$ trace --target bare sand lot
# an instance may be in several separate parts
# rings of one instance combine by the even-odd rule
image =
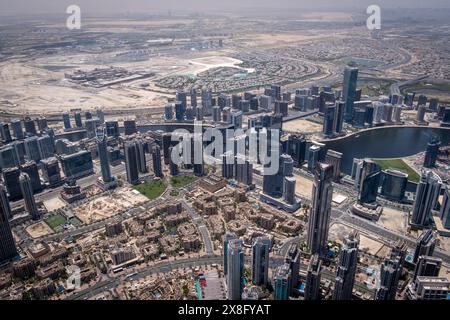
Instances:
[[[378,225],[379,224],[388,229],[402,233],[406,232],[407,230],[406,217],[407,219],[407,213],[402,211],[387,207],[383,207],[383,212],[378,221]]]
[[[308,179],[298,175],[294,175],[296,179],[296,194],[298,194],[304,197],[310,198],[312,194],[313,183],[312,181]]]
[[[298,120],[294,120],[283,123],[283,130],[291,132],[304,133],[309,133],[320,132],[322,131],[322,127],[321,125],[308,120],[302,119],[296,119]]]
[[[41,221],[37,223],[29,226],[26,228],[26,232],[33,238],[37,238],[48,235],[53,233],[53,230],[43,221]]]
[[[58,198],[54,198],[46,201],[43,203],[48,212],[53,211],[54,211],[61,208],[66,206],[66,203],[62,200]]]
[[[127,188],[117,190],[110,195],[105,195],[87,202],[73,209],[73,212],[83,223],[88,224],[114,216],[140,204],[148,200],[146,197],[138,193],[135,193],[133,189]]]

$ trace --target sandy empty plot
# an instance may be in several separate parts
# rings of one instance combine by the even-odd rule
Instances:
[[[296,193],[302,196],[307,198],[311,198],[312,194],[313,182],[310,180],[301,176],[297,175],[295,175],[296,181]]]
[[[44,205],[48,212],[49,211],[53,211],[63,207],[67,205],[60,199],[58,198],[54,198],[44,202]]]
[[[322,128],[322,125],[303,119],[296,119],[298,120],[294,120],[287,122],[283,123],[283,130],[292,132],[305,133],[321,132]]]
[[[383,212],[379,219],[378,224],[379,224],[391,230],[401,232],[401,233],[406,232],[406,219],[407,213],[394,209],[386,207],[384,207]]]
[[[53,233],[53,231],[45,222],[41,221],[26,228],[26,232],[33,238],[37,238],[43,236]]]

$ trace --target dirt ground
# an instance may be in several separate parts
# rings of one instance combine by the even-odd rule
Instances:
[[[378,221],[378,225],[379,224],[393,231],[397,231],[401,233],[407,232],[406,231],[407,227],[406,222],[407,213],[394,209],[386,207],[384,207],[383,212]]]
[[[41,221],[37,223],[29,226],[29,227],[26,228],[26,232],[33,238],[37,238],[43,236],[53,233],[53,231],[45,222]]]
[[[303,119],[297,119],[299,120],[295,120],[283,123],[283,130],[292,132],[305,133],[320,132],[322,129],[322,125]]]

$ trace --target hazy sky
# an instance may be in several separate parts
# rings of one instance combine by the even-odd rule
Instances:
[[[89,14],[100,14],[135,13],[139,12],[149,14],[156,12],[171,10],[174,12],[181,11],[209,11],[220,12],[221,10],[236,11],[240,9],[261,8],[296,8],[300,9],[305,8],[341,8],[346,9],[354,7],[366,7],[371,4],[379,4],[381,7],[390,8],[400,7],[405,8],[450,8],[450,0],[414,0],[0,0],[0,15],[21,14],[64,13],[68,5],[73,4],[79,5],[84,13]]]

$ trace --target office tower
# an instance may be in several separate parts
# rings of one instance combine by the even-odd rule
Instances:
[[[358,202],[362,204],[370,204],[375,203],[377,198],[381,177],[381,169],[379,165],[372,161],[367,159],[363,161],[363,166],[360,178],[359,189]]]
[[[60,161],[63,172],[66,178],[66,180],[75,179],[75,180],[81,177],[89,175],[94,173],[92,158],[91,152],[87,150],[83,150],[69,155],[60,155]]]
[[[397,124],[401,124],[402,122],[401,118],[402,112],[402,107],[400,106],[395,106],[394,109],[394,122]]]
[[[289,160],[286,158],[290,156],[283,154],[280,157],[279,168],[278,173],[271,175],[263,175],[263,193],[270,196],[275,198],[279,198],[283,196],[283,184],[284,180],[283,169],[283,162]]]
[[[431,168],[435,167],[437,158],[439,154],[439,149],[441,145],[441,143],[435,136],[434,139],[433,137],[429,143],[428,143],[425,155],[424,162],[423,166],[426,168]]]
[[[193,167],[193,172],[195,176],[200,177],[205,175],[204,170],[204,165],[203,163],[199,164],[195,164],[194,162]]]
[[[109,137],[119,137],[120,135],[119,126],[118,121],[106,121],[105,124],[106,135]]]
[[[109,162],[107,148],[107,142],[105,132],[104,130],[98,130],[96,135],[97,143],[98,154],[100,162],[101,171],[102,179],[103,183],[106,184],[111,183],[113,179],[111,175],[110,165]]]
[[[397,201],[402,201],[404,198],[408,181],[408,174],[398,170],[392,169],[389,169],[382,171],[381,194],[384,197],[390,200]]]
[[[27,159],[31,161],[32,160],[38,162],[41,160],[41,156],[39,150],[38,136],[33,136],[32,137],[26,138],[24,141],[26,155]]]
[[[22,195],[19,182],[20,171],[19,168],[16,167],[12,168],[3,169],[2,173],[3,177],[3,181],[5,185],[9,195],[9,199],[10,201],[14,201],[18,200],[22,198]]]
[[[333,169],[333,179],[334,181],[338,181],[340,177],[341,173],[341,166],[343,154],[339,152],[329,149],[326,154],[325,159],[325,163],[332,165]]]
[[[423,105],[424,107],[427,103],[427,96],[423,95],[419,95],[418,99],[417,106]]]
[[[346,67],[344,71],[343,92],[343,99],[345,102],[345,109],[344,118],[347,123],[352,123],[353,117],[353,111],[354,103],[356,100],[356,92],[358,73],[358,68]]]
[[[440,116],[441,122],[441,127],[450,127],[450,107],[446,107],[444,106],[441,108],[440,106],[441,113],[442,111],[442,116]]]
[[[187,96],[186,92],[182,91],[177,91],[176,94],[176,101],[180,102],[181,103],[183,112],[186,110],[187,106]]]
[[[38,117],[37,120],[38,129],[41,133],[42,132],[46,129],[48,128],[48,126],[47,119],[44,117]]]
[[[71,129],[71,124],[70,117],[69,113],[66,112],[62,114],[63,119],[64,129]]]
[[[171,176],[175,176],[179,175],[179,168],[177,164],[170,159],[169,168],[170,174]],[[170,147],[170,153],[172,154],[173,147]]]
[[[374,126],[373,125],[374,119],[374,107],[372,103],[368,104],[370,105],[366,105],[365,110],[365,124],[370,127]],[[401,120],[397,121],[400,122],[400,121]]]
[[[81,113],[79,112],[75,112],[74,114],[75,124],[77,128],[81,128],[83,127]]]
[[[178,121],[183,121],[185,117],[185,113],[186,109],[184,109],[183,105],[180,101],[176,101],[175,104],[175,119]]]
[[[365,120],[366,116],[365,109],[363,108],[357,107],[355,104],[353,112],[353,117],[352,124],[354,128],[365,128]]]
[[[433,255],[436,244],[436,236],[432,229],[425,229],[418,238],[413,258],[413,263],[417,263],[418,260],[420,256],[431,256]]]
[[[136,146],[136,160],[137,158],[138,171],[141,173],[146,173],[148,172],[147,167],[145,152],[145,141],[138,139],[134,141],[134,142]]]
[[[223,254],[223,262],[224,274],[226,277],[228,270],[228,245],[230,240],[237,239],[236,235],[234,233],[228,232],[224,234],[222,238]]]
[[[192,90],[191,88],[190,95],[190,101],[191,107],[192,105],[195,109],[197,106],[197,92],[195,88],[193,88]]]
[[[280,266],[275,270],[274,279],[274,300],[288,300],[291,290],[292,285],[291,276],[291,271],[288,264],[284,264]]]
[[[267,111],[271,111],[272,109],[272,97],[271,97],[267,95],[261,95],[259,99],[259,103],[260,109],[266,110]]]
[[[12,141],[12,139],[10,131],[9,124],[7,123],[0,123],[0,132],[2,139],[3,143],[7,144],[8,143]]]
[[[309,250],[313,254],[318,254],[321,256],[325,256],[327,252],[327,245],[329,225],[333,189],[332,185],[333,171],[333,167],[328,164],[319,163],[315,171],[315,177],[312,194],[312,207],[309,214],[307,242]]]
[[[221,111],[220,106],[214,106],[212,110],[213,121],[216,122],[220,122],[222,117],[221,115]]]
[[[406,291],[408,300],[448,300],[448,296],[450,292],[450,282],[447,278],[443,277],[419,277],[415,281],[409,284]]]
[[[320,156],[321,148],[320,146],[313,144],[315,145],[311,145],[308,150],[308,170],[312,172],[314,172],[314,171],[318,164]]]
[[[40,159],[45,159],[54,156],[55,150],[54,141],[52,137],[48,135],[43,135],[37,139],[39,155]]]
[[[5,197],[4,186],[0,184],[0,247],[0,264],[1,264],[17,256],[17,251],[15,243],[9,222],[9,219],[11,215],[10,210],[8,199]]]
[[[165,120],[172,120],[173,118],[173,108],[172,104],[168,103],[168,105],[167,103],[164,109],[165,111]]]
[[[88,120],[93,119],[92,113],[89,111],[85,111],[85,119]]]
[[[312,255],[307,269],[307,273],[305,285],[305,290],[304,294],[305,300],[320,300],[320,293],[321,271],[321,260],[318,254]]]
[[[28,117],[24,119],[24,123],[25,131],[28,135],[34,136],[32,135],[37,135],[37,132],[34,120]]]
[[[327,103],[325,106],[324,111],[324,115],[323,130],[322,132],[325,137],[330,137],[334,134],[336,125],[335,118],[336,120],[336,107],[334,103]]]
[[[302,135],[291,135],[289,136],[288,145],[288,150],[287,152],[292,158],[296,167],[299,167],[304,163],[306,154],[306,140],[304,136]]]
[[[11,122],[12,130],[16,139],[23,139],[24,137],[23,129],[21,120],[19,119],[13,119]]]
[[[234,109],[242,110],[238,107],[240,107],[240,102],[242,99],[242,97],[240,95],[234,94],[231,96],[231,107]]]
[[[286,101],[276,101],[275,103],[275,107],[274,112],[282,114],[283,117],[287,117],[288,115],[288,102]]]
[[[230,122],[234,127],[234,129],[238,129],[242,128],[243,119],[243,115],[242,111],[236,110],[231,110],[230,114],[231,122]]]
[[[429,170],[422,170],[421,179],[416,190],[416,196],[413,207],[412,212],[412,216],[410,224],[417,228],[422,228],[427,227],[431,224],[432,220],[432,211],[436,206],[437,201],[439,196],[442,184],[441,178],[436,174]]]
[[[13,142],[8,145],[13,148],[15,152],[14,153],[13,158],[18,160],[15,163],[14,161],[15,165],[21,164],[25,162],[25,153],[26,155],[25,149],[25,145],[23,140],[17,140]]]
[[[50,188],[61,184],[62,181],[60,173],[60,169],[58,161],[55,157],[45,159],[41,161],[41,165],[43,176],[44,181],[49,184]]]
[[[277,100],[281,100],[281,86],[279,85],[271,85],[271,87],[270,87],[273,93],[273,98]]]
[[[418,276],[437,277],[439,276],[440,271],[442,264],[442,259],[429,256],[420,256],[416,265],[414,272],[413,277],[411,281],[415,281],[416,280]]]
[[[336,276],[335,287],[333,293],[333,300],[351,300],[353,288],[358,261],[359,233],[357,232],[352,232],[344,238],[343,243],[340,254],[339,259]]]
[[[18,166],[20,162],[19,160],[19,156],[17,150],[12,146],[9,145],[0,149],[0,164],[1,168],[6,169],[4,168],[9,168]]]
[[[9,201],[8,197],[7,190],[3,183],[0,183],[0,209],[2,213],[3,214],[4,214],[7,219],[11,219],[12,217],[12,212]]]
[[[242,111],[244,113],[246,113],[250,111],[250,101],[246,100],[240,100],[238,105],[238,109]]]
[[[195,119],[199,121],[202,121],[204,116],[204,113],[203,108],[198,108],[198,106],[195,110]]]
[[[432,111],[437,111],[439,102],[440,101],[436,98],[431,98],[429,102],[429,109]]]
[[[244,155],[238,155],[236,158],[236,162],[234,166],[235,170],[235,179],[239,182],[249,186],[253,184],[253,166],[251,162],[247,159],[246,159]]]
[[[292,294],[294,290],[297,286],[299,280],[300,262],[300,251],[296,243],[292,243],[289,247],[285,257],[285,264],[289,265],[290,275],[290,281],[291,285],[290,290],[290,294]]]
[[[210,116],[212,111],[211,109],[212,107],[212,92],[209,90],[202,90],[201,94],[202,98],[202,102],[201,100],[202,106],[202,114],[205,116]]]
[[[293,176],[285,176],[283,182],[283,199],[287,204],[291,205],[295,204],[296,200],[295,194],[296,184],[296,178]]]
[[[259,237],[254,240],[252,248],[252,283],[255,285],[261,285],[266,286],[268,283],[269,258],[270,243],[270,239],[267,237]]]
[[[155,145],[153,148],[152,155],[153,171],[155,176],[158,177],[162,178],[163,176],[162,165],[161,160],[161,156],[160,147]],[[169,155],[169,159],[167,160],[171,161],[170,158],[170,153]]]
[[[42,185],[40,179],[37,163],[33,161],[29,161],[21,165],[21,171],[25,173],[29,176],[31,182],[33,193],[37,193],[41,191],[42,191]]]
[[[450,187],[448,186],[447,186],[444,191],[443,199],[440,211],[440,218],[442,222],[443,227],[446,229],[450,229]]]
[[[164,162],[167,166],[168,165],[170,160],[171,154],[170,155],[171,139],[172,137],[170,133],[163,133],[162,137],[162,141],[161,146],[163,150],[163,154]]]
[[[132,135],[137,133],[137,129],[136,122],[135,120],[125,120],[124,123],[124,127],[125,135]]]
[[[402,273],[407,247],[405,243],[399,241],[392,249],[389,255],[385,258],[380,271],[380,278],[375,296],[375,300],[395,300],[397,290],[400,277]]]
[[[226,276],[228,291],[228,300],[240,300],[241,298],[243,287],[243,279],[244,259],[243,244],[242,240],[237,239],[233,239],[228,241],[227,257],[227,276]]]
[[[336,108],[336,110],[335,115],[336,113],[335,122],[335,131],[338,135],[339,134],[342,132],[343,128],[344,117],[345,111],[345,102],[343,101],[337,101],[335,102]]]
[[[139,176],[138,165],[136,155],[137,154],[136,150],[136,146],[134,143],[130,142],[125,142],[124,145],[125,163],[127,179],[128,183],[135,185],[139,182]]]
[[[100,124],[104,124],[105,120],[104,113],[102,109],[98,108],[96,110],[96,115],[100,123]]]
[[[230,179],[234,177],[234,166],[235,162],[233,154],[233,152],[226,152],[222,157],[222,177],[227,178],[225,179]]]
[[[293,108],[299,110],[303,112],[305,112],[307,108],[307,100],[308,96],[306,95],[302,95],[296,94],[294,98],[294,104]]]
[[[21,173],[20,176],[19,181],[22,194],[24,199],[25,207],[26,211],[30,214],[33,220],[37,220],[41,217],[40,216],[34,197],[33,190],[29,176],[25,173]]]

